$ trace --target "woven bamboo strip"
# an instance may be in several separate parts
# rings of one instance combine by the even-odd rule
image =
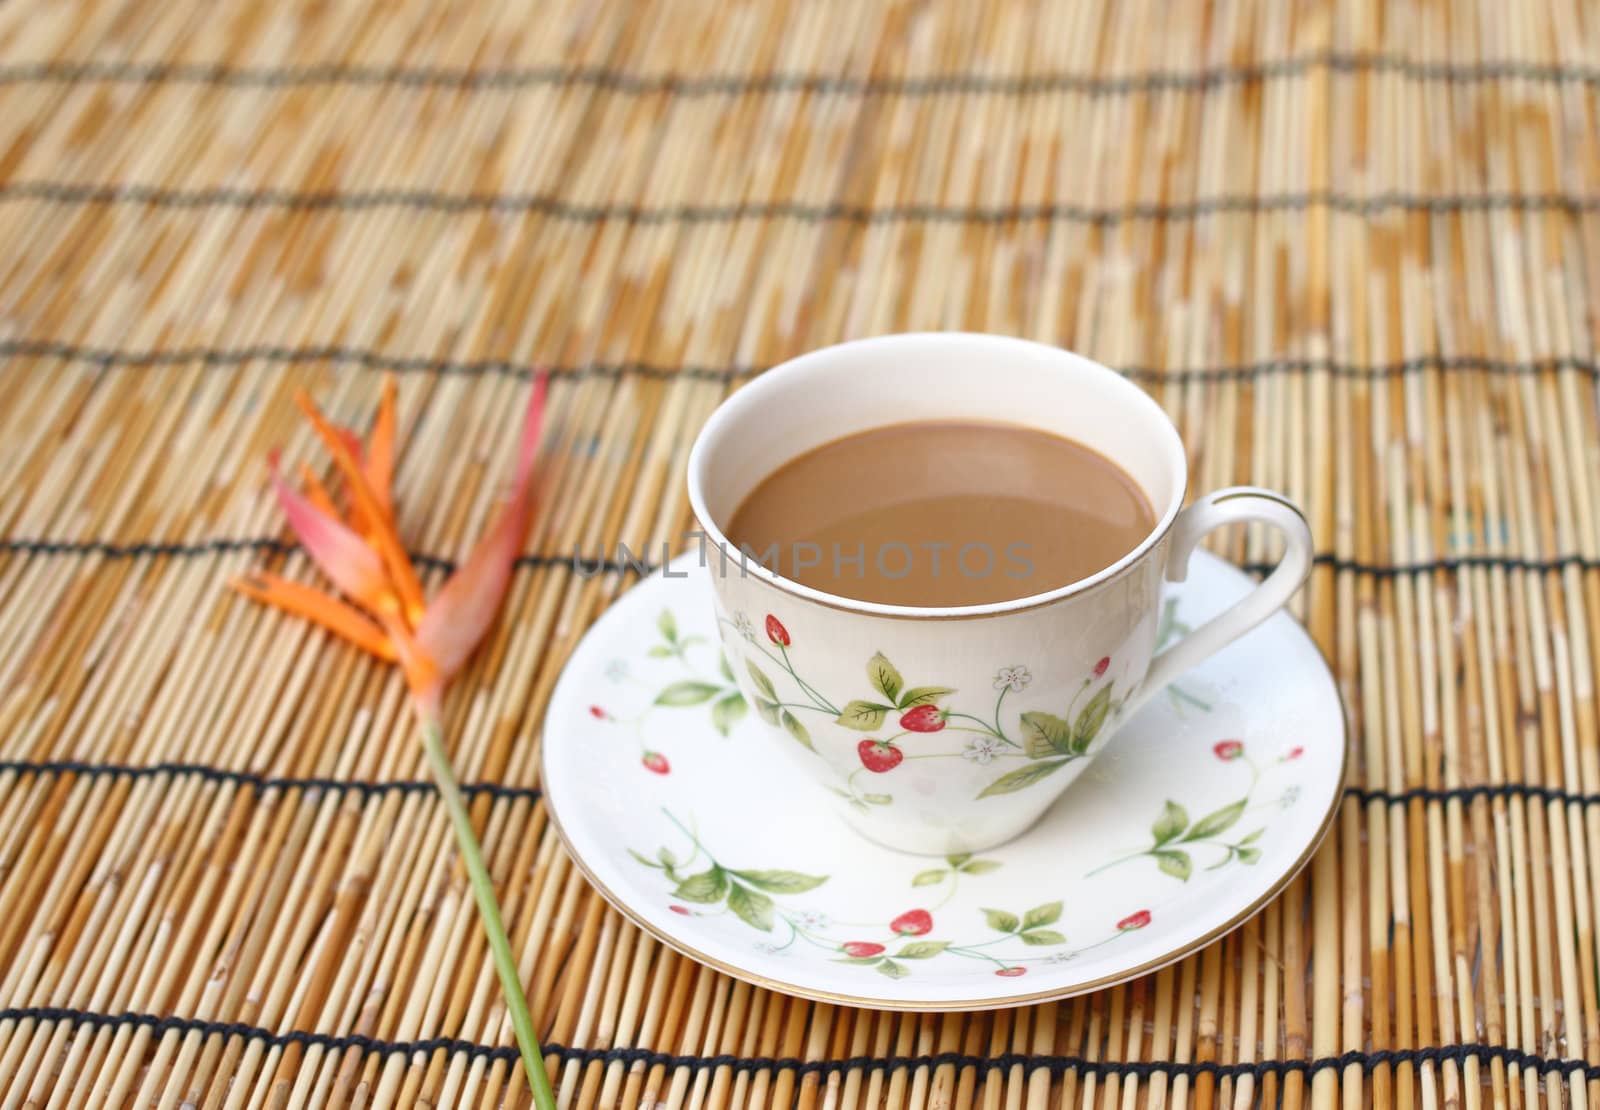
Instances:
[[[1034,335],[1136,369],[1186,435],[1196,490],[1245,481],[1286,489],[1308,508],[1324,559],[1296,607],[1335,668],[1351,714],[1353,796],[1309,871],[1242,932],[1139,983],[1009,1015],[900,1016],[811,1005],[731,982],[660,947],[597,898],[562,855],[537,800],[479,794],[473,804],[566,1105],[1095,1107],[1561,1105],[1600,1100],[1598,629],[1600,625],[1600,442],[1592,322],[1600,306],[1600,150],[1595,143],[1600,26],[1583,5],[1015,5],[460,5],[156,5],[121,2],[0,7],[0,351],[0,588],[0,757],[23,765],[0,772],[0,1105],[526,1105],[508,1026],[440,810],[427,792],[261,785],[191,770],[127,775],[96,769],[179,763],[270,778],[389,784],[426,779],[393,676],[348,649],[221,590],[230,573],[265,562],[305,577],[305,559],[263,547],[283,538],[263,483],[262,456],[314,457],[290,399],[304,385],[342,420],[368,420],[384,360],[401,360],[405,542],[431,557],[459,559],[492,511],[530,366],[557,366],[537,525],[502,621],[448,711],[463,778],[534,788],[542,713],[564,658],[627,580],[576,578],[563,556],[673,544],[688,519],[680,477],[688,442],[737,373],[852,334],[946,326]],[[402,1042],[453,1037],[480,1050],[383,1051],[291,1039],[290,1032]],[[1274,549],[1255,533],[1217,541],[1229,557],[1263,563]],[[156,204],[83,189],[161,189]]]

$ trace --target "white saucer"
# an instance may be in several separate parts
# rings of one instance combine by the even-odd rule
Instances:
[[[1288,614],[1278,614],[1142,708],[1038,825],[1015,841],[972,857],[933,859],[902,854],[867,841],[829,813],[819,786],[793,776],[722,667],[707,578],[689,556],[671,566],[689,577],[644,579],[597,622],[574,653],[554,693],[544,729],[543,780],[547,803],[574,862],[611,902],[640,926],[692,958],[758,985],[829,1002],[907,1010],[1005,1007],[1105,987],[1170,963],[1236,927],[1264,906],[1308,860],[1333,819],[1345,773],[1346,727],[1333,677],[1307,634]],[[1218,611],[1252,585],[1244,574],[1212,556],[1196,554],[1186,584],[1170,589],[1163,617],[1165,637]]]

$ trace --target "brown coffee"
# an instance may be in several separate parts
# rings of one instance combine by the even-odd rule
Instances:
[[[735,549],[782,576],[834,595],[880,603],[932,607],[994,603],[1042,593],[1095,574],[1135,548],[1154,528],[1153,512],[1139,488],[1117,465],[1086,446],[1049,433],[1008,424],[950,421],[893,425],[847,436],[797,456],[760,482],[737,509],[725,530]]]

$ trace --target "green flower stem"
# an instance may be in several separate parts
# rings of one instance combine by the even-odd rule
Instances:
[[[1100,940],[1077,949],[1072,953],[1076,955],[1093,950],[1118,939],[1127,933],[1134,930],[1119,930],[1105,937]]]
[[[479,842],[444,745],[440,723],[434,715],[422,717],[423,744],[440,795],[452,820],[461,852],[510,1015],[534,1102],[538,1110],[556,1110],[556,1103],[528,1005],[520,981],[516,961],[501,916],[494,889]]]
[[[948,872],[947,880],[948,890],[940,901],[929,907],[930,912],[942,909],[953,900],[959,887],[959,872],[953,869]]]
[[[1212,708],[1211,704],[1202,700],[1190,693],[1179,684],[1173,683],[1168,688],[1169,695],[1174,702],[1184,702],[1204,712],[1210,712]]]
[[[906,761],[918,759],[952,759],[965,758],[965,754],[964,751],[927,753],[905,756]],[[1012,751],[996,751],[991,758],[996,759],[1015,758],[1019,759],[1028,758],[1020,749]],[[952,726],[944,731],[955,732],[967,732],[987,736],[992,735],[984,730],[964,728],[959,726]]]
[[[1091,877],[1124,863],[1152,855],[1154,849],[1133,853],[1111,861],[1086,873],[1085,877]]]
[[[974,950],[982,945],[971,945],[969,946],[950,946],[945,951],[968,958],[989,962],[1001,968],[1010,966],[990,954]],[[1009,936],[1001,939],[1010,939]]]
[[[663,807],[661,811],[679,830],[689,841],[697,854],[704,854],[710,866],[716,867],[720,866],[714,856],[705,847],[694,832],[687,827],[669,810]]]
[[[984,941],[961,945],[952,945],[950,951],[966,953],[1002,944],[1020,934],[1014,933],[1007,933],[1000,936]]]
[[[782,656],[781,660],[776,660],[805,693],[816,701],[820,709],[837,717],[840,711],[832,703],[798,675],[788,657],[787,647],[778,645]],[[773,658],[769,653],[762,649],[764,653]]]
[[[994,726],[995,735],[1013,746],[1018,746],[1005,735],[1000,723],[1000,707],[1011,688],[1009,683],[1001,687],[996,700],[994,714]]]
[[[1068,706],[1066,714],[1067,719],[1072,720],[1076,720],[1077,715],[1076,710],[1078,703],[1084,692],[1088,690],[1094,681],[1090,678],[1086,678],[1072,698]]]
[[[1225,849],[1226,853],[1222,863],[1227,863],[1232,858],[1234,850],[1228,843],[1208,837],[1195,839],[1185,838],[1127,855],[1096,868],[1085,874],[1085,878],[1094,876],[1121,864],[1142,858],[1154,858],[1159,851],[1172,845],[1211,846]]]
[[[964,758],[963,752],[941,752],[912,755],[905,756],[906,761],[921,759],[955,759]],[[1021,753],[1007,752],[995,752],[992,759],[1010,758],[1026,758]]]
[[[799,931],[796,925],[786,916],[780,916],[780,919],[790,928],[790,935],[787,941],[783,944],[777,947],[777,951],[783,951],[791,947],[799,937]]]
[[[753,632],[748,636],[732,621],[719,617],[719,623],[732,628],[762,655],[789,675],[807,696],[812,699],[813,704],[799,707],[816,710],[837,717],[840,711],[798,675],[789,661],[786,648],[777,645],[782,655],[776,655],[757,639]]]
[[[1002,733],[998,731],[987,721],[972,714],[961,712],[951,712],[946,715],[948,719],[961,719],[974,722],[982,727],[978,729],[950,726],[952,730],[976,732],[991,736],[1004,742],[1017,746]]]
[[[838,951],[840,946],[827,940],[821,935],[800,926],[786,913],[780,912],[779,917],[789,928],[791,932],[790,939],[779,950],[789,948],[796,939],[803,939],[813,946],[828,951]]]
[[[962,713],[950,713],[949,718],[963,718],[977,722],[982,727],[976,728],[965,726],[951,725],[944,731],[972,733],[990,737],[1005,743],[1014,748],[1019,746],[1007,738],[993,731],[988,724],[980,718]]]

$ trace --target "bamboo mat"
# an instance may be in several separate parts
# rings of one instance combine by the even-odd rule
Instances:
[[[1600,1101],[1600,754],[1595,686],[1600,666],[1600,361],[1600,16],[1575,1],[1048,4],[575,2],[13,0],[0,8],[0,1106],[526,1106],[492,968],[395,676],[384,666],[223,590],[229,575],[262,564],[311,581],[266,492],[264,453],[315,458],[290,394],[305,384],[343,420],[369,420],[383,370],[400,372],[405,536],[436,581],[478,534],[506,472],[532,368],[554,372],[538,522],[501,623],[449,702],[449,719],[559,1091],[568,1105],[927,1107],[1564,1106]],[[738,984],[675,955],[622,920],[578,877],[549,828],[535,772],[544,702],[577,637],[631,580],[573,575],[569,554],[660,545],[688,524],[681,472],[695,429],[738,381],[792,354],[852,335],[962,327],[1043,338],[1123,368],[1167,405],[1191,447],[1196,489],[1246,482],[1284,489],[1309,509],[1320,557],[1298,609],[1337,670],[1353,724],[1352,789],[1315,864],[1254,922],[1179,965],[1119,989],[1009,1013],[906,1016],[813,1005]],[[1256,537],[1232,537],[1225,553],[1252,564],[1272,558]]]

